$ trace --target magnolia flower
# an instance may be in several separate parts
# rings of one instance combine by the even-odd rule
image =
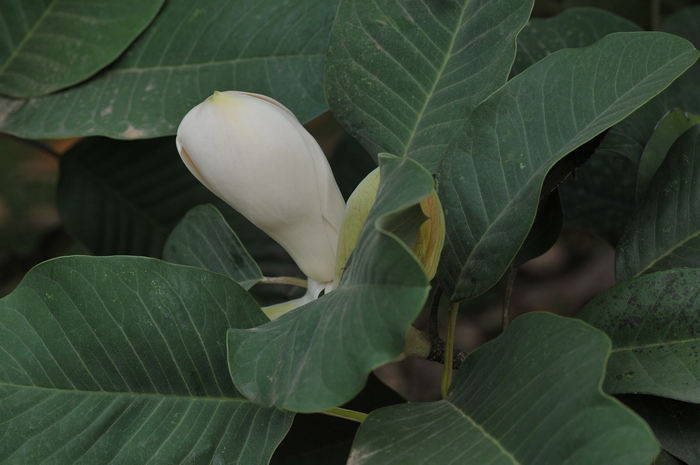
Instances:
[[[271,98],[256,94],[230,91],[216,93],[189,111],[178,128],[176,143],[182,159],[194,176],[214,193],[277,241],[292,257],[302,271],[311,281],[309,291],[317,296],[321,289],[330,290],[333,279],[338,237],[345,210],[345,204],[324,154],[318,144],[287,108]]]

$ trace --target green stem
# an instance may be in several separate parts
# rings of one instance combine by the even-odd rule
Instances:
[[[336,407],[337,408],[332,408],[319,412],[327,415],[342,418],[353,421],[360,422],[360,423],[364,421],[368,415],[364,413],[342,408]]]
[[[445,361],[442,381],[441,392],[443,398],[447,397],[450,385],[452,384],[453,370],[454,343],[456,326],[459,307],[459,302],[450,304],[448,315],[448,320],[446,334]]]
[[[264,277],[258,282],[261,284],[279,284],[292,285],[304,288],[308,287],[307,286],[307,281],[303,279],[291,277]]]

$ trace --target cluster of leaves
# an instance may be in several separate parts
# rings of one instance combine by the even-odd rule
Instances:
[[[95,255],[63,257],[38,265],[0,305],[0,463],[350,463],[354,464],[505,463],[645,464],[700,463],[697,437],[700,414],[700,212],[700,68],[694,65],[700,44],[700,7],[687,7],[669,16],[659,32],[643,32],[635,23],[599,9],[569,9],[549,19],[530,19],[533,0],[372,1],[368,0],[79,1],[6,0],[2,5],[6,32],[0,40],[0,131],[31,139],[90,136],[62,158],[57,200],[64,223]],[[278,265],[280,254],[272,242],[199,185],[179,161],[172,137],[183,114],[214,91],[232,89],[263,93],[283,102],[304,122],[329,109],[382,168],[380,192],[337,290],[270,322],[248,290]],[[566,223],[599,234],[616,246],[618,285],[589,303],[574,320],[542,313],[519,316],[501,336],[468,355],[444,400],[421,404],[404,404],[376,384],[371,370],[402,356],[409,328],[426,303],[431,285],[398,232],[407,213],[437,187],[448,229],[436,282],[454,304],[492,289],[508,269],[546,251]],[[345,405],[371,411],[359,429],[328,427],[326,417],[303,415]],[[352,185],[362,176],[364,151],[352,144],[335,172],[341,184]],[[604,134],[593,154],[585,143]],[[574,179],[563,179],[589,155]]]

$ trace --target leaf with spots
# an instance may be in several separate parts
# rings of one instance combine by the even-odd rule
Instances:
[[[648,465],[659,449],[647,425],[631,411],[601,392],[599,385],[611,344],[605,335],[583,323],[543,313],[531,313],[515,319],[504,334],[470,354],[461,367],[446,399],[438,402],[406,404],[384,408],[371,413],[359,429],[348,463],[352,465],[409,465],[461,463],[512,465],[570,464],[583,465]]]
[[[198,463],[265,464],[291,425],[292,415],[252,404],[237,392],[230,380],[226,361],[225,332],[228,327],[251,327],[267,321],[257,305],[243,289],[225,276],[203,270],[164,263],[153,259],[130,257],[69,257],[47,262],[33,269],[10,295],[0,300],[0,452],[0,463],[131,464],[160,463]]]
[[[592,325],[607,333],[612,340],[613,346],[604,383],[605,391],[616,394],[633,393],[647,393],[700,404],[700,268],[666,271],[647,275],[619,284],[590,302],[577,316]]]

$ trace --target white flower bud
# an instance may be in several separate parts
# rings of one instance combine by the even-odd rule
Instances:
[[[321,284],[333,281],[338,236],[345,210],[345,204],[324,154],[318,144],[289,110],[271,98],[256,94],[230,91],[216,93],[190,111],[181,122],[177,134],[177,148],[185,164],[199,181],[284,247],[304,273],[311,279]]]

